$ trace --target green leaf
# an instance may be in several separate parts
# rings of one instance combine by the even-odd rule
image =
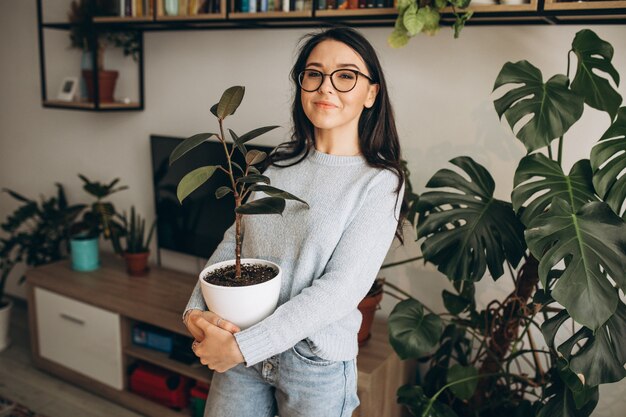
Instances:
[[[415,0],[398,0],[398,6],[397,4],[399,15],[400,15],[404,14],[409,7],[413,4],[415,4]]]
[[[626,168],[626,107],[621,107],[618,112],[617,118],[604,134],[596,145],[591,149],[591,164],[593,171],[593,184],[597,193],[613,210],[617,214],[626,220],[626,209],[622,208],[626,199],[626,175],[619,176],[622,171]]]
[[[217,109],[217,117],[223,120],[228,116],[234,114],[237,109],[242,101],[245,91],[245,87],[241,86],[234,86],[227,89],[222,95],[218,104]]]
[[[560,165],[555,161],[551,160],[541,153],[536,153],[524,157],[520,162],[514,176],[514,189],[512,193],[512,201],[515,211],[521,215],[520,219],[527,226],[539,215],[545,211],[554,197],[559,197],[569,202],[577,210],[586,203],[592,201],[597,201],[592,184],[592,173],[590,164],[588,160],[580,160],[572,168],[568,176],[564,174]]]
[[[245,204],[235,209],[236,213],[249,215],[254,214],[280,214],[284,211],[285,205],[285,200],[281,198],[273,197],[268,197],[255,200]]]
[[[175,148],[170,155],[169,162],[170,167],[174,162],[185,154],[209,139],[210,137],[215,136],[217,137],[217,134],[213,133],[200,133],[186,139],[178,145]]]
[[[598,329],[616,311],[618,298],[609,280],[603,275],[607,272],[622,290],[626,290],[626,280],[624,273],[626,266],[626,246],[623,241],[626,234],[626,223],[603,202],[592,202],[585,204],[575,213],[567,202],[556,197],[552,200],[550,209],[536,218],[531,224],[526,233],[526,239],[529,248],[535,257],[540,260],[539,269],[539,276],[545,288],[548,275],[561,261],[565,261],[565,269],[561,277],[557,279],[551,294],[554,299],[566,308],[575,321],[594,330]]]
[[[249,175],[241,177],[236,179],[236,183],[252,183],[263,182],[267,184],[270,184],[270,180],[271,179],[266,176],[262,175],[251,174],[253,175]]]
[[[470,11],[467,12],[461,15],[457,15],[453,26],[454,32],[454,38],[458,38],[467,21],[472,17],[474,12],[470,10]]]
[[[431,400],[424,394],[422,387],[414,385],[404,385],[397,390],[397,402],[402,405],[406,406],[414,416],[429,417],[457,417],[457,415],[450,407],[443,403],[436,401],[431,404]]]
[[[210,112],[217,117],[218,117],[217,112],[218,104],[220,103],[216,103],[210,108]]]
[[[571,86],[572,91],[583,97],[586,103],[593,108],[607,112],[613,120],[623,99],[606,78],[601,77],[596,73],[601,72],[613,79],[616,85],[619,85],[619,75],[611,63],[614,51],[611,44],[599,38],[593,31],[586,29],[578,32],[572,43],[572,48],[578,59],[576,74]]]
[[[249,187],[249,191],[258,191],[263,192],[268,195],[273,197],[277,197],[285,199],[296,200],[301,202],[305,204],[308,209],[309,205],[305,201],[289,193],[274,187],[268,185],[256,184]]]
[[[402,30],[394,29],[392,33],[389,36],[387,40],[388,44],[391,48],[400,48],[406,45],[409,41],[409,37],[406,31]]]
[[[220,199],[229,193],[233,192],[231,191],[233,190],[229,187],[225,186],[221,186],[216,190],[215,195],[217,199]]]
[[[185,175],[180,181],[177,188],[177,195],[178,199],[181,204],[185,198],[208,180],[213,174],[217,170],[218,166],[204,166],[194,170]]]
[[[396,305],[390,315],[388,323],[390,343],[401,359],[416,358],[434,350],[438,343],[442,333],[442,320],[436,315],[432,314],[424,315],[422,303],[414,299],[409,299],[401,302]]]
[[[447,384],[455,384],[448,387],[456,397],[463,400],[468,400],[474,395],[478,380],[478,370],[471,366],[463,366],[456,364],[448,369],[447,378]]]
[[[251,174],[261,175],[261,173],[257,168],[253,166],[249,166],[248,171]]]
[[[259,136],[260,136],[270,131],[280,127],[281,126],[274,125],[272,126],[267,126],[254,129],[253,130],[248,132],[243,135],[238,139],[240,143],[244,144]]]
[[[469,157],[457,157],[449,162],[460,168],[469,179],[449,169],[441,169],[427,183],[427,188],[451,188],[455,191],[434,191],[423,193],[420,197],[418,204],[419,218],[417,228],[418,238],[425,238],[421,246],[425,260],[434,264],[451,280],[479,281],[488,268],[494,280],[504,273],[503,263],[508,260],[513,266],[517,266],[526,248],[523,236],[523,226],[514,213],[511,204],[494,198],[493,194],[495,186],[493,179],[486,169]]]
[[[235,145],[243,155],[247,155],[247,150],[243,143],[242,143],[240,138],[232,129],[228,129],[231,136]]]
[[[458,315],[466,309],[471,305],[471,300],[468,299],[459,295],[454,294],[444,289],[442,296],[444,305],[449,312],[454,315]]]
[[[418,6],[414,1],[406,10],[403,17],[403,24],[407,31],[410,36],[414,36],[422,30],[424,26],[424,22],[423,19],[418,19],[417,13],[418,11]]]
[[[267,155],[265,152],[257,150],[250,150],[245,156],[246,163],[249,165],[254,165],[259,163],[266,159]]]
[[[437,9],[439,10],[447,6],[448,3],[447,0],[435,0],[434,4],[436,8]]]
[[[550,144],[552,140],[561,136],[581,117],[583,110],[583,98],[571,92],[568,88],[568,79],[563,75],[555,75],[544,85],[541,71],[525,60],[515,63],[507,62],[497,76],[493,91],[507,84],[524,84],[512,89],[494,102],[495,108],[501,119],[504,114],[512,130],[516,128],[516,124],[524,117],[532,115],[531,119],[525,123],[514,135],[523,143],[529,153],[542,148]]]
[[[426,6],[419,9],[417,13],[417,18],[423,22],[423,27],[422,31],[428,35],[434,35],[438,32],[439,28],[440,15],[438,11],[434,9],[429,6]]]
[[[545,395],[547,402],[539,411],[536,417],[589,417],[593,411],[597,404],[599,397],[598,387],[584,388],[575,392],[571,390],[562,378],[567,374],[554,366],[550,371],[550,383],[545,390]],[[580,402],[580,395],[584,395],[588,398],[582,407],[577,407],[575,396],[579,397]],[[562,361],[558,363],[562,365]]]

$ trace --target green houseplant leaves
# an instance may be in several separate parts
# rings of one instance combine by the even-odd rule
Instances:
[[[439,270],[452,280],[479,281],[487,269],[495,279],[503,274],[503,264],[507,259],[514,267],[518,264],[526,248],[523,239],[523,227],[515,215],[510,204],[493,198],[495,183],[486,169],[468,157],[460,157],[449,161],[463,170],[470,180],[456,172],[448,169],[439,170],[426,185],[430,188],[450,187],[456,192],[442,191],[431,191],[421,195],[418,204],[418,210],[421,214],[417,226],[418,238],[425,238],[421,248],[425,259],[437,265]]]

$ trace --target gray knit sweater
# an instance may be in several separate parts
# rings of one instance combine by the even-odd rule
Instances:
[[[242,222],[242,258],[256,258],[268,260],[280,265],[284,273],[277,309],[273,314],[257,324],[234,335],[248,367],[287,350],[303,339],[308,338],[316,355],[328,360],[351,360],[358,353],[357,334],[362,318],[357,306],[371,286],[393,241],[404,190],[404,183],[397,201],[394,191],[398,184],[398,177],[391,171],[368,166],[364,156],[341,156],[322,153],[313,148],[305,160],[288,168],[270,167],[263,173],[271,179],[271,185],[296,195],[308,203],[310,208],[295,200],[287,200],[283,215],[244,215]],[[207,265],[235,258],[235,233],[233,224],[225,233],[223,240],[209,259]],[[186,309],[207,309],[197,283]],[[249,201],[266,196],[262,191],[250,194]],[[278,163],[284,166],[296,158]]]

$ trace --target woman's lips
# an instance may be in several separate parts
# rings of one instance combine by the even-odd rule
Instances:
[[[327,109],[331,109],[336,108],[338,107],[328,102],[324,102],[320,101],[321,102],[314,102],[314,103],[318,108]]]

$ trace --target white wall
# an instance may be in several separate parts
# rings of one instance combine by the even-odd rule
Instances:
[[[239,84],[246,86],[246,98],[229,126],[240,132],[263,125],[279,124],[285,127],[277,134],[259,138],[258,144],[276,145],[286,139],[289,123],[290,86],[288,76],[298,39],[308,30],[283,29],[161,32],[145,34],[145,112],[99,113],[47,109],[41,108],[35,1],[2,1],[6,11],[0,15],[0,77],[2,84],[0,120],[0,185],[33,197],[52,194],[55,180],[65,185],[70,202],[88,202],[77,173],[105,182],[117,176],[131,188],[111,198],[120,210],[134,205],[150,219],[154,214],[148,134],[155,133],[187,136],[216,128],[208,110],[226,87]],[[579,26],[468,26],[456,41],[447,27],[435,37],[416,37],[404,49],[392,50],[385,42],[391,28],[361,29],[378,51],[385,70],[400,133],[404,156],[409,161],[413,185],[421,192],[427,180],[451,158],[467,154],[486,166],[497,181],[496,197],[509,199],[515,167],[524,150],[505,123],[500,123],[493,108],[491,92],[496,75],[505,62],[527,59],[542,70],[545,78],[565,72],[567,52]],[[442,310],[440,293],[447,281],[430,266],[414,264],[382,271],[382,276],[406,289],[436,310]],[[587,157],[591,146],[607,127],[608,117],[587,107],[585,117],[566,138],[564,158],[567,170],[576,159]],[[79,73],[80,52],[64,49],[64,31],[47,40],[55,49],[49,56],[53,79],[49,91],[55,92],[61,76]],[[617,48],[614,65],[626,77],[626,26],[592,26],[593,30]],[[626,382],[604,388],[596,416],[617,416],[625,404]],[[420,253],[412,230],[408,229],[404,248],[395,243],[386,261],[400,260]],[[164,252],[164,262],[172,267],[197,273],[204,260]],[[479,299],[485,301],[508,294],[509,288],[500,282],[495,286],[487,276],[479,286]],[[0,220],[16,207],[16,203],[5,194],[0,194]],[[133,75],[125,71],[120,96],[133,95]],[[105,61],[110,68],[122,69],[132,64],[114,55]],[[49,15],[63,17],[66,0],[56,1]],[[394,303],[389,296],[383,303],[382,314],[388,314]],[[626,98],[626,88],[622,85],[618,90]]]

